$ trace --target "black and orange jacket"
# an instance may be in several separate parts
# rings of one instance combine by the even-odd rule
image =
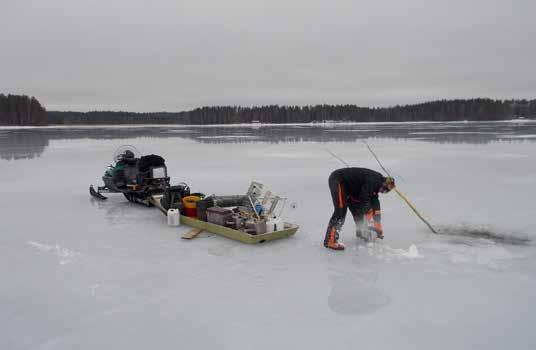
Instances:
[[[380,211],[380,203],[378,197],[378,193],[386,178],[381,173],[365,168],[348,167],[350,168],[342,168],[334,171],[331,176],[336,178],[342,185],[344,193],[347,199],[357,204],[362,208],[363,212],[367,212],[371,209],[375,211]]]

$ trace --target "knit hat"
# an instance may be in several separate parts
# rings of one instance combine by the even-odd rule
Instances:
[[[395,179],[392,177],[386,177],[384,181],[385,186],[390,190],[394,188],[395,186]]]

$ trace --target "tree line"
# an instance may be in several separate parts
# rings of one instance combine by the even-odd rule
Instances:
[[[31,97],[24,95],[8,95],[0,94],[0,125],[13,125],[17,126],[30,125],[47,125],[47,113],[45,109],[35,97]]]
[[[144,113],[108,111],[77,112],[65,111],[52,111],[46,112],[36,99],[25,96],[0,95],[0,125],[89,125],[124,124],[177,124],[196,125],[219,124],[279,123],[352,122],[460,121],[493,121],[517,118],[536,118],[536,100],[496,100],[484,98],[472,99],[442,100],[411,105],[387,107],[359,107],[355,105],[282,106],[276,105],[253,107],[227,106],[201,107],[189,111]]]
[[[169,112],[145,113],[101,111],[87,112],[49,112],[49,124],[185,124],[190,125],[258,123],[304,123],[332,121],[337,122],[396,122],[419,121],[477,121],[504,120],[522,117],[529,118],[536,118],[536,100],[510,100],[470,99],[468,100],[444,100],[412,105],[370,108],[351,105],[282,106],[276,105],[253,107],[227,106],[201,107],[193,110],[173,113]]]

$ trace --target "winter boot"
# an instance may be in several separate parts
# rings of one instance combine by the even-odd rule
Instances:
[[[337,225],[333,225],[330,227],[328,227],[328,231],[324,240],[324,247],[335,250],[344,250],[344,245],[340,243],[338,243],[339,235],[339,230],[338,228],[343,224],[339,223]]]
[[[335,241],[333,242],[329,242],[326,244],[324,244],[325,247],[330,249],[337,250],[344,250],[345,248],[345,246],[341,243]]]

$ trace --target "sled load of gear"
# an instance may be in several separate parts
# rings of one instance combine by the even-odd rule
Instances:
[[[116,152],[113,158],[115,164],[109,166],[102,177],[104,184],[96,189],[91,185],[89,189],[91,196],[100,200],[108,199],[102,194],[122,193],[127,200],[147,206],[156,206],[166,215],[170,226],[184,224],[195,228],[182,237],[189,240],[204,230],[246,243],[259,243],[291,236],[300,228],[296,225],[284,222],[282,216],[287,205],[287,199],[266,190],[264,185],[255,181],[251,183],[246,193],[241,195],[212,195],[206,196],[201,192],[192,193],[186,182],[171,186],[164,158],[157,155],[142,156],[133,146],[122,146]]]

